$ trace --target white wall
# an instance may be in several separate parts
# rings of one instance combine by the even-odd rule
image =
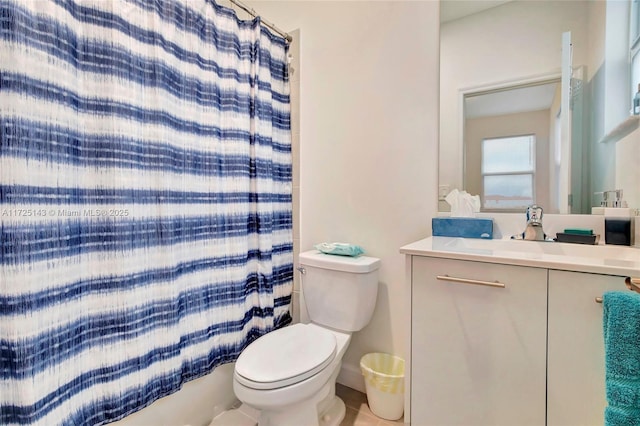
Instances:
[[[615,187],[623,189],[623,198],[631,208],[640,209],[640,168],[638,164],[638,159],[640,159],[640,129],[637,129],[617,142],[615,149],[616,153],[615,182]],[[639,245],[640,241],[635,241]]]
[[[285,30],[300,29],[300,168],[301,250],[309,250],[317,242],[346,241],[362,245],[369,255],[381,258],[380,283],[377,306],[371,324],[354,336],[344,360],[343,371],[339,381],[353,387],[363,389],[359,368],[359,358],[367,352],[384,351],[403,355],[408,309],[404,302],[405,290],[404,259],[398,247],[430,234],[430,220],[436,210],[438,131],[438,92],[439,2],[314,2],[252,1],[251,5],[264,17]]]
[[[573,65],[587,64],[587,36],[588,9],[584,1],[520,1],[508,3],[468,17],[446,23],[441,29],[441,95],[440,124],[441,138],[440,163],[449,167],[440,167],[440,184],[448,184],[452,188],[462,188],[462,168],[452,166],[463,164],[461,127],[462,107],[459,90],[490,85],[552,73],[560,74],[561,52],[561,34],[565,31],[572,31],[572,40],[585,40],[574,44]]]
[[[614,140],[604,143],[600,142],[607,132],[627,116],[630,107],[624,85],[624,78],[609,78],[621,64],[612,59],[612,44],[616,47],[621,44],[607,38],[606,25],[615,25],[611,15],[606,15],[621,5],[617,3],[612,3],[613,9],[608,8],[605,1],[597,1],[590,5],[589,23],[590,57],[589,88],[592,108],[589,119],[591,167],[590,181],[591,191],[596,192],[614,189],[623,189],[625,199],[631,208],[640,208],[640,173],[637,166],[640,155],[640,128],[618,140]],[[623,51],[621,57],[626,57]]]
[[[589,3],[587,18],[587,39],[588,45],[587,72],[587,80],[591,80],[603,64],[605,53],[605,29],[606,7],[606,1],[595,1]]]

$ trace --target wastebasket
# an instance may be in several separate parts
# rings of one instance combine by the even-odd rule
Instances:
[[[363,356],[360,361],[360,367],[365,379],[365,384],[367,397],[370,409],[377,416],[389,420],[396,420],[403,416],[404,402],[404,360],[400,357],[384,353],[370,353]]]

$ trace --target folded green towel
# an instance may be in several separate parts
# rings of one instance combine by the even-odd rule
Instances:
[[[315,245],[314,248],[315,248],[323,253],[335,255],[350,256],[354,257],[363,254],[364,250],[359,246],[347,243],[321,243]]]
[[[606,394],[608,405],[605,411],[605,426],[612,426],[640,425],[640,294],[633,292],[606,292],[603,296],[603,324],[605,344]]]
[[[577,228],[568,228],[564,230],[564,233],[568,234],[579,235],[593,235],[593,230],[591,229]]]

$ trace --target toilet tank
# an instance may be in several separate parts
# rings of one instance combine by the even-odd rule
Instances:
[[[380,259],[366,256],[350,257],[324,254],[316,250],[299,253],[299,265],[302,269],[302,287],[305,304],[311,321],[320,325],[347,332],[354,332],[362,329],[370,322],[376,304],[378,289],[378,270],[380,263]]]

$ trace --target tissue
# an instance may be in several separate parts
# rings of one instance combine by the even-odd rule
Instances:
[[[479,196],[473,196],[464,191],[459,191],[454,188],[445,198],[451,207],[451,212],[450,217],[438,217],[432,218],[432,232],[433,236],[493,239],[493,220],[489,218],[474,218],[474,214],[480,210],[480,200]]]
[[[473,196],[465,191],[461,191],[454,189],[445,197],[445,201],[451,206],[451,212],[450,217],[474,217],[475,213],[480,211],[480,197],[477,195]]]

